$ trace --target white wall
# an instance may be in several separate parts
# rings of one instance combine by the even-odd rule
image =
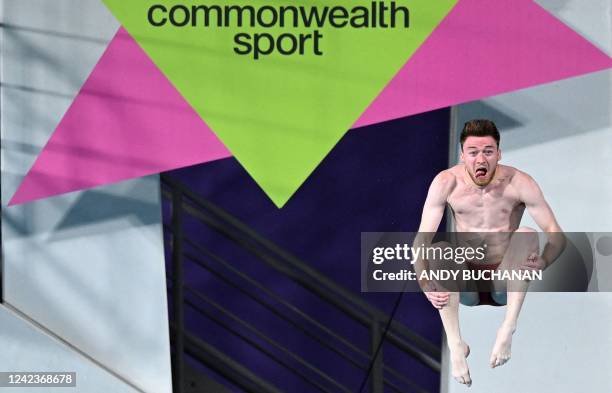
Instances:
[[[141,390],[149,392],[171,392],[171,384],[164,262],[158,177],[154,176],[8,208],[6,204],[55,128],[117,29],[118,23],[99,0],[2,0],[1,115],[2,147],[2,224],[4,263],[4,298],[7,303]],[[30,329],[11,328],[3,322],[0,326],[0,370],[38,370],[42,360],[32,351],[13,344],[26,342],[33,333]],[[83,366],[82,359],[59,345],[48,344],[49,351],[57,350],[56,363],[45,360],[48,369],[80,369],[101,386],[126,386],[105,391],[129,391],[128,385],[108,372],[95,371],[91,365]],[[7,320],[13,314],[3,314]]]
[[[612,232],[612,126],[611,71],[605,71],[462,105],[457,108],[457,122],[460,126],[470,118],[490,118],[496,122],[502,134],[502,163],[524,170],[536,178],[564,231]],[[508,364],[492,370],[487,365],[497,328],[502,320],[505,308],[481,307],[459,309],[462,332],[473,351],[468,360],[473,380],[470,392],[502,393],[531,392],[545,393],[612,392],[612,380],[609,375],[612,365],[612,293],[530,293],[527,297],[513,343],[512,358]],[[547,1],[538,2],[610,55],[612,51],[611,1],[605,0],[582,2],[577,0]],[[449,365],[444,362],[443,391],[454,393],[469,390],[450,378]],[[611,276],[612,256],[598,255],[598,269],[608,269],[607,277]],[[531,218],[525,217],[522,224],[536,227]],[[610,283],[600,282],[600,287],[610,289]]]

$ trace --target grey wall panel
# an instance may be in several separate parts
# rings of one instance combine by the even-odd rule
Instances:
[[[118,23],[99,0],[3,0],[1,4],[2,16],[1,100],[3,235],[4,265],[4,295],[5,301],[145,392],[171,392],[171,386],[164,262],[160,213],[159,181],[156,175],[82,192],[78,192],[20,206],[6,207],[6,203],[46,142],[118,28]],[[22,355],[21,364],[27,369],[27,355]],[[0,369],[7,369],[7,364],[0,362]]]
[[[76,387],[52,388],[46,390],[60,393],[73,393],[77,392],[98,393],[134,393],[138,391],[87,358],[78,353],[64,343],[49,335],[3,306],[0,306],[0,345],[0,371],[5,372],[22,372],[26,371],[47,372],[76,372]],[[23,387],[15,388],[2,387],[0,390],[4,393],[24,393],[35,389]],[[39,391],[44,391],[46,388],[35,388]]]
[[[609,162],[612,155],[611,83],[612,72],[604,71],[462,105],[457,108],[458,126],[473,117],[494,119],[501,130],[502,163],[524,170],[538,180],[564,231],[612,231],[612,173]],[[607,371],[612,369],[612,338],[612,293],[531,293],[527,296],[513,343],[512,358],[508,364],[492,370],[487,364],[497,329],[502,320],[505,309],[486,306],[472,308],[460,307],[461,332],[473,350],[468,360],[473,380],[471,392],[545,392],[568,393],[579,391],[594,392],[611,392],[612,384]],[[600,0],[586,3],[575,0],[538,2],[608,53],[612,53],[610,13],[612,1]],[[463,392],[467,389],[451,379],[446,361],[444,378],[445,392]],[[610,269],[612,259],[600,255],[597,260],[598,269]],[[531,217],[524,217],[523,225],[535,226]]]

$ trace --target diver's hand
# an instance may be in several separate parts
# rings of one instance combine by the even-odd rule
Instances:
[[[429,282],[422,283],[421,286],[426,297],[432,304],[436,309],[441,309],[448,304],[449,298],[450,297],[449,292],[438,291],[434,282],[428,281]]]
[[[527,271],[540,271],[544,270],[547,266],[546,262],[540,255],[536,253],[532,253],[523,264],[520,269]]]

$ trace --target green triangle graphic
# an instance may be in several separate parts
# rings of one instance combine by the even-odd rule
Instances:
[[[218,0],[214,2],[199,0],[159,0],[155,2],[143,0],[103,0],[106,5],[193,108],[216,134],[278,207],[282,207],[286,202],[451,9],[458,0],[411,0],[385,1],[339,0],[331,2],[321,0],[311,1]],[[341,6],[351,13],[353,7],[362,7],[355,12],[360,15],[368,14],[370,27],[332,27],[328,18],[324,26],[303,27],[298,9],[299,26],[294,28],[292,11],[285,11],[285,26],[251,27],[249,13],[243,8],[242,26],[238,26],[238,7],[253,7],[255,19],[259,10],[263,23],[271,23],[281,7],[303,7],[308,16],[314,6],[321,16],[326,6],[331,15],[333,6]],[[251,46],[255,34],[260,34],[259,43],[262,50],[268,49],[269,37],[282,38],[281,49],[289,53],[294,43],[303,42],[303,54],[281,54],[277,45],[271,54],[236,54],[235,49],[246,51],[246,46],[235,44],[237,34],[243,42],[249,34]],[[388,8],[383,22],[391,24],[391,6],[409,8],[409,27],[405,28],[405,13],[397,10],[395,27],[380,27],[381,4]],[[230,10],[228,26],[216,26],[220,20],[224,25],[223,11],[225,6],[237,6]],[[160,5],[151,13],[154,23],[167,22],[162,26],[152,26],[147,15],[153,5]],[[204,26],[204,7],[208,7],[209,27]],[[336,25],[351,19],[336,16]],[[372,12],[375,8],[377,27],[373,27]],[[177,24],[187,23],[182,28],[169,23],[172,18]],[[340,8],[332,14],[345,14]],[[363,23],[367,20],[363,17],[354,23]],[[320,35],[315,47],[315,34]]]

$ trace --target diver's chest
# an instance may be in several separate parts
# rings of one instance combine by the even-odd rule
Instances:
[[[506,187],[493,187],[489,189],[478,189],[470,187],[457,189],[448,197],[448,203],[456,214],[466,214],[492,212],[499,214],[510,214],[515,206],[519,204],[518,196]]]

